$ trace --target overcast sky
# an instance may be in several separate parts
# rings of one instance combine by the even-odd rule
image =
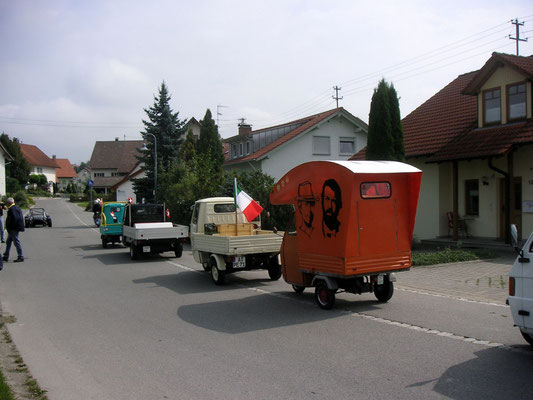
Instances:
[[[245,118],[256,130],[335,108],[333,85],[341,87],[339,105],[367,123],[372,91],[382,77],[394,83],[400,97],[401,112],[404,117],[460,74],[479,69],[494,51],[515,54],[515,27],[509,22],[515,18],[525,21],[519,37],[533,37],[533,4],[531,0],[433,1],[280,0],[190,1],[112,1],[0,0],[0,131],[25,143],[38,145],[47,155],[70,159],[73,164],[89,160],[96,140],[139,139],[146,108],[152,105],[161,82],[165,81],[172,96],[171,107],[184,119],[202,119],[208,107],[216,120],[218,108],[220,133],[225,138],[237,134],[238,118]],[[533,55],[533,39],[520,43],[520,55]]]

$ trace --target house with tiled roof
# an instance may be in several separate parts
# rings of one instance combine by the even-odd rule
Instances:
[[[305,162],[316,160],[346,160],[354,153],[366,146],[368,128],[367,124],[341,107],[293,121],[271,127],[255,130],[249,125],[243,123],[239,125],[239,134],[224,140],[226,160],[223,165],[223,171],[229,171],[234,170],[238,172],[260,170],[273,177],[277,180],[294,167]]]
[[[56,158],[56,163],[58,164],[59,168],[56,169],[56,181],[58,190],[65,190],[69,184],[76,184],[77,174],[72,165],[68,159],[64,159]]]
[[[124,177],[110,188],[116,192],[116,201],[122,201],[127,202],[131,198],[133,203],[138,203],[135,191],[134,193],[133,183],[132,179],[139,179],[144,178],[146,174],[143,168],[143,162],[138,162],[136,166],[131,170],[129,174]],[[139,202],[142,202],[142,199],[139,199]]]
[[[20,149],[23,156],[28,162],[30,166],[30,174],[45,175],[48,182],[48,190],[53,193],[53,185],[56,181],[56,170],[59,166],[56,161],[56,157],[54,154],[51,159],[40,149],[34,145],[20,143]]]
[[[143,140],[126,140],[122,141],[117,138],[113,141],[96,141],[89,163],[90,169],[90,178],[94,183],[93,187],[96,191],[100,191],[106,193],[116,184],[129,174],[139,162],[136,157],[140,154],[138,150],[142,149]]]
[[[504,240],[509,242],[509,224],[515,224],[521,236],[528,235],[533,229],[533,93],[532,89],[533,73],[533,56],[523,57],[495,52],[480,70],[461,75],[407,116],[402,121],[407,162],[423,170],[422,186],[414,234],[423,240],[448,235],[458,238],[458,228],[462,225],[471,236]],[[355,155],[352,159],[365,159],[364,150]],[[447,216],[453,216],[450,222]]]

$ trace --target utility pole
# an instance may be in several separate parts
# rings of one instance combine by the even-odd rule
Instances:
[[[516,55],[519,56],[519,43],[520,41],[527,42],[527,37],[526,39],[522,39],[520,38],[520,34],[519,27],[524,25],[524,22],[519,22],[517,17],[515,20],[511,20],[511,24],[515,25],[516,31],[516,35],[514,38],[510,35],[509,34],[509,39],[517,41],[516,42]]]
[[[217,128],[219,125],[219,116],[220,116],[224,115],[219,111],[221,107],[222,108],[228,108],[228,106],[221,105],[217,105],[217,118],[216,116],[217,124]]]
[[[338,92],[343,88],[337,87],[339,86],[334,86],[333,89],[334,89],[336,93],[335,96],[332,96],[333,99],[336,100],[336,106],[338,109],[339,105],[339,100],[341,100],[344,98],[338,96]]]

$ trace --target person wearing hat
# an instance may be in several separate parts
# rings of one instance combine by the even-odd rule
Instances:
[[[3,256],[3,261],[8,261],[11,244],[14,243],[18,257],[14,262],[23,262],[24,258],[19,237],[19,233],[25,231],[24,218],[21,209],[17,206],[16,206],[13,198],[9,197],[6,202],[8,210],[7,212],[6,229],[8,233],[5,250]]]
[[[298,210],[301,216],[301,223],[297,230],[302,232],[309,237],[310,237],[314,229],[313,225],[314,215],[314,209],[315,203],[317,199],[313,196],[312,185],[309,181],[305,181],[307,182],[300,183],[298,189],[298,196],[296,197]]]

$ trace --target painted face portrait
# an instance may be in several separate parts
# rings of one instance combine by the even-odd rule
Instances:
[[[323,224],[323,233],[325,237],[335,237],[338,232],[339,232],[340,222],[338,218],[339,212],[342,207],[341,190],[336,181],[332,179],[327,179],[323,186],[321,200],[322,198]]]
[[[313,196],[312,186],[310,182],[307,181],[300,184],[298,189],[297,204],[297,209],[300,214],[301,218],[301,223],[299,227],[299,231],[305,233],[309,238],[313,231],[314,212],[315,202],[317,199]]]

